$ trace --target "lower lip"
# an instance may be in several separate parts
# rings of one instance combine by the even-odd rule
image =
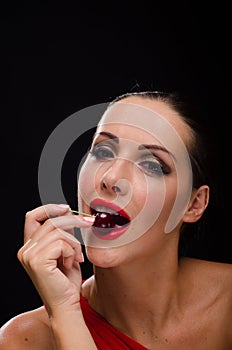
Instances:
[[[128,224],[122,227],[117,228],[113,228],[112,231],[104,235],[105,234],[100,234],[97,227],[92,226],[91,229],[95,236],[103,240],[113,240],[119,237],[128,229],[130,225]]]

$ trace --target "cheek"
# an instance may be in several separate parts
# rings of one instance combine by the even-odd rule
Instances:
[[[89,204],[89,198],[90,194],[94,191],[95,185],[95,178],[92,166],[91,166],[89,161],[86,161],[83,165],[80,171],[78,179],[78,195],[79,207],[81,206],[81,202],[84,201]]]
[[[87,159],[83,165],[79,173],[78,182],[78,197],[79,207],[80,209],[83,201],[88,205],[90,205],[90,203],[93,199],[101,196],[100,186],[102,177],[104,173],[105,169],[104,164],[100,164],[87,158]]]
[[[163,206],[162,212],[162,216],[166,218],[167,221],[173,208],[176,200],[177,198],[177,184],[175,179],[172,180],[166,184],[166,192],[164,201]]]
[[[176,198],[177,192],[177,182],[175,177],[171,178],[169,178],[169,180],[165,182],[165,206],[169,204],[169,205],[173,205],[174,202]]]
[[[147,228],[155,223],[164,207],[165,202],[166,190],[163,181],[157,181],[151,178],[151,182],[147,181],[147,185],[146,190],[143,191],[140,195],[140,206],[141,206],[139,215],[138,216],[138,221],[141,221],[142,224],[147,224],[145,225]]]
[[[176,184],[173,180],[169,183],[165,182],[164,178],[157,179],[151,178],[147,179],[146,186],[142,189],[135,195],[137,204],[136,209],[137,216],[134,217],[131,229],[132,229],[134,237],[138,237],[149,231],[152,228],[156,227],[163,230],[165,226],[170,214],[174,204],[176,197]]]

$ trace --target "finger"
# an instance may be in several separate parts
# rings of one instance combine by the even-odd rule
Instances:
[[[84,260],[80,254],[77,259],[77,250],[73,248],[70,244],[65,241],[61,239],[60,240],[51,242],[46,248],[41,251],[40,245],[35,243],[31,245],[31,247],[25,250],[21,256],[21,262],[24,267],[29,274],[32,272],[41,277],[45,274],[54,272],[54,269],[59,268],[63,273],[64,269],[70,269],[74,262],[81,262]]]
[[[79,263],[84,262],[84,257],[82,252],[80,252],[82,251],[76,248],[78,247],[72,248],[70,247],[71,249],[63,251],[62,258],[63,256],[62,267],[66,268],[64,270],[66,273],[66,269],[69,270],[70,270],[73,268],[74,262],[78,262]]]
[[[64,215],[64,216],[73,215],[74,215],[70,208],[69,209]],[[71,230],[68,230],[66,231],[74,236],[75,234],[75,229],[69,229]]]
[[[55,216],[64,215],[68,213],[69,213],[69,208],[71,208],[67,205],[59,204],[48,204],[36,208],[26,213],[25,219],[24,232],[24,240],[25,242],[29,239],[33,232],[35,232],[44,222],[46,220],[50,217]]]
[[[38,291],[46,294],[46,291],[53,290],[56,294],[56,286],[64,288],[67,283],[67,277],[74,278],[74,274],[77,280],[76,283],[81,280],[81,270],[82,269],[78,268],[79,262],[73,260],[73,267],[70,268],[71,264],[69,262],[65,267],[63,264],[59,264],[59,261],[63,261],[63,257],[73,257],[73,249],[64,241],[60,240],[49,245],[49,249],[45,249],[44,253],[39,255],[37,249],[38,245],[35,245],[30,249],[23,254],[22,264]]]
[[[39,240],[41,236],[46,234],[50,231],[54,230],[54,228],[59,228],[74,234],[74,228],[88,227],[92,225],[94,223],[89,220],[89,217],[87,220],[83,217],[81,216],[71,215],[68,215],[64,216],[59,216],[54,218],[50,218],[46,220],[43,224],[44,225],[40,225],[38,229],[29,233],[29,229],[25,234],[26,238],[25,239],[25,243],[28,239]],[[91,221],[94,221],[94,217],[93,220]]]
[[[68,245],[62,250],[61,255],[61,259],[58,260],[62,263],[57,265],[59,266],[59,268],[63,271],[65,272],[66,269],[69,270],[71,269],[75,260],[76,256],[76,254],[75,249],[74,249],[69,245]]]
[[[65,231],[59,228],[56,228],[51,231],[47,232],[47,234],[46,235],[42,235],[36,240],[34,236],[33,239],[28,240],[24,246],[20,248],[17,255],[19,260],[22,262],[24,258],[25,253],[29,258],[31,254],[38,254],[42,256],[43,255],[45,250],[49,250],[49,246],[55,242],[62,240],[69,244],[75,252],[75,259],[78,261],[82,262],[83,260],[83,255],[81,249],[81,245],[79,241],[73,236]],[[31,252],[32,250],[33,248],[33,252]]]

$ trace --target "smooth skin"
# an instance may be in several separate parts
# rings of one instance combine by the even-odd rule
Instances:
[[[209,198],[209,187],[205,185],[193,190],[190,200],[181,220],[171,233],[165,234],[164,229],[174,201],[176,192],[176,176],[172,162],[168,160],[172,172],[165,177],[166,195],[163,208],[158,219],[144,235],[126,245],[108,248],[86,247],[86,252],[94,267],[94,275],[82,284],[81,270],[79,265],[83,260],[80,243],[72,235],[74,227],[87,228],[93,224],[80,216],[70,215],[69,209],[53,204],[39,207],[27,213],[25,221],[25,243],[18,253],[18,257],[33,282],[46,306],[21,314],[10,320],[2,327],[0,335],[0,350],[7,350],[80,350],[97,349],[84,321],[79,302],[81,294],[88,299],[90,305],[110,323],[121,331],[151,350],[232,350],[232,265],[178,257],[178,244],[181,226],[184,222],[193,223],[201,218],[208,204]],[[110,201],[115,199],[114,185],[123,176],[128,176],[128,182],[133,185],[140,183],[140,187],[133,186],[133,195],[126,208],[132,219],[139,213],[144,202],[141,181],[149,174],[141,175],[141,168],[132,170],[131,163],[116,156],[122,152],[121,140],[126,138],[141,143],[144,139],[155,144],[156,138],[135,131],[133,127],[106,125],[99,127],[97,131],[106,131],[117,135],[119,142],[113,156],[103,163],[94,179],[93,187],[101,198]],[[186,144],[191,137],[189,129],[180,117],[162,102],[147,100],[137,97],[128,97],[123,103],[135,103],[158,112],[171,123]],[[90,155],[83,167],[82,175],[83,179],[96,160]],[[82,181],[82,190],[91,202],[91,187]],[[90,212],[87,201],[80,199],[83,212]],[[108,142],[107,136],[96,136],[93,142]],[[116,194],[120,197],[125,195],[126,189]]]

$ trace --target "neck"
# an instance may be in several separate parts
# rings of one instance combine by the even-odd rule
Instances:
[[[173,315],[175,315],[178,307],[178,281],[179,277],[178,268],[178,256],[173,254],[156,257],[145,257],[126,265],[109,268],[103,268],[95,267],[95,279],[89,301],[93,308],[114,325],[123,330],[135,328],[134,321],[144,319],[151,327],[160,327]]]

